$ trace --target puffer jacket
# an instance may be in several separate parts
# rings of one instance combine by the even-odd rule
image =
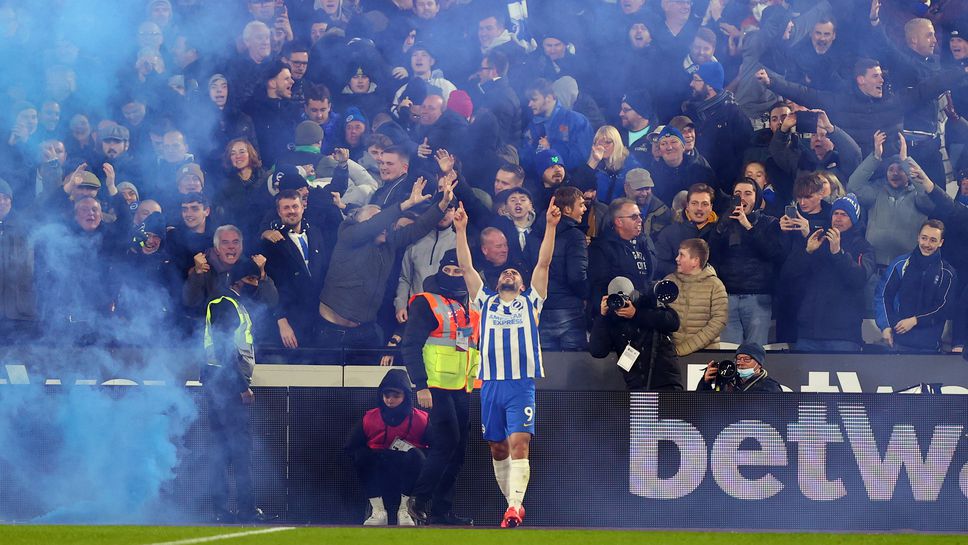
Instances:
[[[728,298],[725,287],[712,267],[707,266],[693,275],[684,275],[677,272],[669,275],[664,279],[674,282],[679,287],[679,297],[669,306],[679,314],[680,328],[671,335],[678,356],[684,356],[702,349],[715,341],[726,325],[728,310]]]

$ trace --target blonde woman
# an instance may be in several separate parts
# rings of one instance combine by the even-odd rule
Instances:
[[[624,186],[626,174],[629,170],[642,167],[629,152],[628,148],[624,144],[618,130],[614,126],[606,125],[598,129],[594,136],[592,148],[588,161],[576,171],[576,178],[588,179],[594,177],[597,190],[597,200],[606,204],[617,198],[626,197]]]

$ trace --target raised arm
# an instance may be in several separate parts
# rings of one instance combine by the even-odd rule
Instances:
[[[554,249],[557,226],[561,218],[561,211],[555,204],[555,200],[552,196],[546,215],[546,226],[544,236],[539,251],[538,259],[532,274],[531,285],[531,289],[542,299],[546,299],[550,264],[551,264]]]
[[[456,249],[459,266],[461,267],[470,300],[473,301],[483,286],[483,280],[474,268],[469,243],[467,237],[467,230],[468,218],[462,202],[459,205],[454,217],[454,225],[456,232]]]

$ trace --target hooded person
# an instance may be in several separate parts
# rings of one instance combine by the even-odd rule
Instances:
[[[473,521],[455,515],[452,511],[458,476],[463,465],[467,446],[470,417],[470,393],[473,389],[479,361],[477,345],[480,331],[480,312],[469,306],[467,289],[455,248],[442,255],[437,273],[425,281],[425,292],[413,296],[410,301],[406,326],[401,343],[401,354],[416,387],[418,404],[430,411],[429,435],[431,450],[413,491],[412,512],[422,519],[424,514],[429,514],[429,524],[450,525],[471,525]]]
[[[766,362],[766,354],[764,348],[756,343],[743,343],[737,348],[733,362],[735,364],[732,372],[727,371],[724,377],[719,375],[722,362],[710,361],[706,368],[705,372],[697,387],[697,391],[751,392],[762,393],[778,393],[783,392],[780,384],[768,376],[767,370],[763,367]]]
[[[427,446],[428,413],[413,406],[410,379],[406,371],[399,369],[390,369],[379,385],[377,395],[377,406],[367,411],[348,436],[344,449],[351,458],[369,503],[368,508],[369,513],[363,524],[367,526],[383,526],[390,523],[386,507],[399,497],[399,506],[397,510],[397,525],[402,526],[415,526],[414,522],[407,509],[411,492],[425,460],[424,450]]]

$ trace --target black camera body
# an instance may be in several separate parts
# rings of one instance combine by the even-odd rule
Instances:
[[[724,386],[734,383],[737,379],[738,375],[738,369],[734,360],[722,360],[716,364],[717,370],[717,375],[715,380],[717,385],[717,389],[722,390]]]
[[[615,312],[626,306],[626,304],[631,302],[631,297],[623,292],[620,292],[608,295],[606,301],[606,305],[609,310],[614,313]]]

